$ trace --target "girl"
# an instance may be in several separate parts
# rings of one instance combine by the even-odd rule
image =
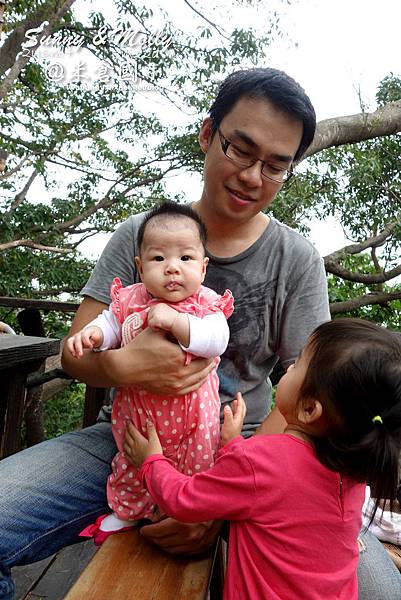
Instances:
[[[245,412],[243,400],[238,393],[233,410],[225,409],[221,448],[214,468],[191,478],[177,472],[162,451],[153,423],[148,423],[148,441],[130,424],[124,445],[129,460],[140,468],[139,477],[154,499],[169,516],[188,522],[212,519],[231,520],[226,581],[224,599],[327,600],[357,600],[358,537],[366,481],[375,491],[375,498],[394,500],[397,491],[401,442],[401,337],[370,322],[353,319],[338,319],[319,326],[312,335],[299,358],[281,379],[277,388],[276,403],[288,425],[284,433],[279,435],[257,435],[246,441],[239,436]]]
[[[127,344],[147,326],[165,333],[177,340],[187,354],[187,362],[192,355],[214,357],[224,353],[228,342],[229,333],[226,319],[233,313],[233,299],[230,290],[221,296],[202,285],[208,260],[205,256],[206,230],[198,215],[188,206],[166,203],[147,214],[138,232],[139,255],[134,259],[142,282],[123,288],[119,279],[114,280],[111,291],[112,303],[109,309],[66,342],[69,350],[77,359],[83,355],[83,348],[103,350]],[[98,546],[112,533],[129,529],[141,518],[152,519],[156,507],[149,494],[139,483],[136,468],[128,464],[122,446],[127,422],[133,421],[141,431],[146,431],[146,420],[151,418],[156,425],[165,455],[170,458],[179,470],[189,475],[206,469],[213,465],[219,441],[220,407],[218,378],[215,367],[205,382],[196,392],[175,397],[160,397],[135,388],[118,388],[113,405],[112,419],[113,431],[119,452],[114,459],[107,487],[108,503],[114,514],[100,516],[94,524],[84,529],[80,535],[93,538]]]

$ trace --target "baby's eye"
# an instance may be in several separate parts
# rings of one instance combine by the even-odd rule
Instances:
[[[187,261],[191,260],[191,256],[187,255],[183,255],[181,258],[182,261]]]
[[[157,262],[162,262],[164,259],[164,257],[160,255],[156,255],[158,256],[154,256],[152,260],[156,261]]]

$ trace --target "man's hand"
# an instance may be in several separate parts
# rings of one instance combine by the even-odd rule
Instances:
[[[193,524],[182,523],[163,515],[158,517],[159,521],[141,528],[140,533],[149,541],[170,554],[197,555],[201,554],[211,548],[216,540],[224,522],[222,521],[211,521]]]
[[[131,342],[122,348],[100,354],[106,355],[103,361],[113,380],[113,385],[133,385],[146,390],[151,393],[159,395],[182,395],[195,390],[204,382],[215,365],[212,359],[197,358],[185,366],[185,354],[178,345],[169,341],[162,332],[155,332],[148,327]]]
[[[135,467],[140,468],[147,457],[156,454],[163,454],[161,445],[154,425],[151,421],[147,421],[147,429],[148,439],[145,438],[131,422],[128,423],[123,446],[124,451],[129,462],[133,464]]]
[[[241,393],[239,391],[232,403],[232,409],[228,404],[224,408],[224,420],[221,432],[221,445],[223,447],[230,441],[236,437],[241,433],[246,412],[246,405]]]

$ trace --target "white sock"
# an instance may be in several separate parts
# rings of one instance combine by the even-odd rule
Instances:
[[[136,521],[128,521],[119,519],[114,513],[109,515],[101,522],[100,529],[102,531],[117,531],[125,527],[134,526]]]

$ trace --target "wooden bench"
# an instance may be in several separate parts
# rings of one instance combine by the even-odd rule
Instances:
[[[202,557],[190,558],[170,556],[156,547],[149,544],[140,534],[138,530],[111,535],[100,548],[65,598],[65,600],[206,600],[221,600],[223,587],[224,567],[223,543],[220,539],[214,549]]]

